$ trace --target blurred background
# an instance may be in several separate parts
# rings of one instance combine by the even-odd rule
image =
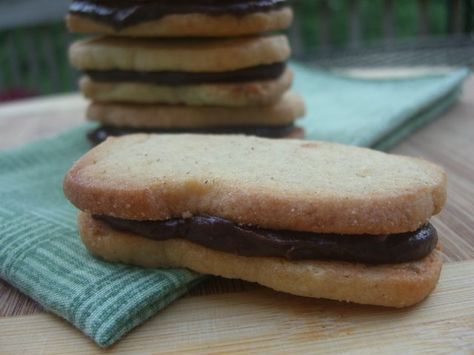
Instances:
[[[438,66],[474,66],[474,0],[293,0],[297,20],[290,32],[295,58],[325,68],[344,68]],[[67,49],[74,36],[67,33],[63,20],[71,0],[0,0],[0,103],[35,96],[75,91],[78,74],[68,64]]]

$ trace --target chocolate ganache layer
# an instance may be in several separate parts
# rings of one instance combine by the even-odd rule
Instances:
[[[153,1],[113,0],[74,0],[70,6],[69,13],[84,16],[110,25],[117,29],[119,29],[138,24],[147,21],[156,20],[168,15],[177,14],[187,14],[196,13],[216,16],[225,15],[243,16],[249,14],[259,12],[266,12],[287,6],[287,0],[191,0]]]
[[[437,232],[431,224],[427,224],[416,231],[407,233],[377,236],[369,235],[345,235],[271,230],[239,225],[231,221],[219,217],[203,215],[184,219],[172,219],[164,221],[139,221],[125,220],[107,216],[92,216],[98,220],[104,222],[111,227],[117,230],[134,233],[144,237],[160,241],[181,238],[208,248],[242,256],[255,257],[281,257],[291,260],[300,260],[317,259],[338,260],[371,264],[397,263],[418,260],[430,254],[437,244]]]
[[[168,71],[149,72],[145,71],[117,70],[88,70],[84,72],[93,80],[99,82],[135,82],[159,85],[171,85],[169,86],[214,83],[230,83],[256,81],[276,79],[282,75],[286,67],[286,63],[273,63],[275,64],[262,65],[231,71],[210,73],[212,72],[190,72]]]
[[[191,133],[214,134],[239,134],[250,135],[269,138],[283,138],[289,136],[293,131],[295,127],[292,123],[287,125],[273,126],[233,126],[213,127],[191,128],[177,128],[173,129],[157,128],[138,128],[124,127],[102,126],[87,133],[87,137],[92,143],[96,145],[101,143],[109,137],[120,136],[137,133],[154,133],[158,134],[173,133]]]

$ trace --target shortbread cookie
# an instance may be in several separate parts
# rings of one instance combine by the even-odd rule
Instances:
[[[73,66],[81,70],[94,70],[98,71],[111,70],[121,70],[143,72],[169,72],[214,73],[231,71],[258,66],[285,62],[289,58],[291,50],[286,36],[280,35],[268,36],[225,39],[143,39],[134,38],[102,37],[75,42],[70,48],[70,59]]]
[[[137,128],[161,128],[165,129],[218,127],[233,126],[279,126],[291,124],[297,119],[303,116],[305,111],[304,104],[300,96],[292,93],[287,93],[279,101],[272,105],[256,107],[217,107],[205,106],[193,107],[182,105],[154,105],[94,102],[89,105],[87,112],[87,116],[90,120],[97,121],[106,126]]]
[[[331,143],[297,140],[273,140],[241,136],[181,135],[154,135],[138,134],[120,138],[111,138],[82,157],[67,174],[64,183],[64,193],[79,210],[78,227],[84,243],[93,254],[113,262],[123,262],[146,267],[185,267],[199,272],[256,282],[274,289],[302,296],[327,298],[342,301],[395,307],[405,307],[421,301],[433,290],[438,280],[442,264],[440,252],[436,248],[438,242],[437,231],[427,220],[440,211],[446,199],[446,176],[441,168],[421,160]]]
[[[293,79],[292,71],[288,67],[279,78],[272,80],[255,81],[231,83],[217,83],[186,85],[160,85],[130,82],[100,82],[94,81],[87,77],[83,77],[80,82],[81,91],[86,97],[95,101],[108,102],[150,103],[183,104],[197,106],[230,106],[234,107],[245,106],[258,106],[275,104],[290,87]]]
[[[133,1],[117,3],[101,1],[74,0],[70,8],[70,13],[66,20],[70,32],[89,33],[97,33],[113,35],[137,37],[187,37],[196,36],[201,37],[240,36],[285,29],[291,24],[293,14],[286,1],[278,0],[263,1],[245,0],[220,2],[198,1],[179,2],[161,1],[147,2]]]
[[[294,126],[294,121],[304,115],[304,105],[301,98],[297,94],[288,93],[274,105],[255,107],[226,107],[171,105],[155,105],[93,102],[88,108],[87,115],[90,120],[97,121],[102,125],[88,132],[87,137],[94,144],[100,144],[109,137],[113,137],[136,133],[195,133],[218,134],[241,134],[272,138],[304,138],[304,129]]]
[[[348,302],[395,307],[406,307],[422,301],[434,288],[438,280],[442,265],[442,255],[437,249],[421,260],[396,264],[370,265],[338,261],[322,260],[313,260],[291,261],[282,258],[268,257],[245,257],[210,249],[182,239],[171,239],[164,241],[156,241],[133,234],[116,230],[82,212],[78,215],[78,225],[83,242],[91,253],[112,262],[120,262],[147,267],[184,267],[200,272],[231,278],[236,278],[258,283],[276,290],[302,296],[324,298]]]
[[[323,142],[292,140],[274,140],[242,136],[164,135],[156,136],[143,134],[111,139],[92,150],[77,162],[65,178],[65,194],[79,209],[92,214],[135,220],[162,220],[191,215],[221,216],[238,224],[253,225],[268,229],[325,233],[382,235],[415,231],[426,223],[430,217],[440,211],[446,199],[446,175],[440,167],[418,159],[391,155],[367,149]]]

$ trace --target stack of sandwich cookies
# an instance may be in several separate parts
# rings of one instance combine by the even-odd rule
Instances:
[[[442,264],[436,229],[428,222],[431,216],[440,212],[446,199],[446,176],[442,169],[425,161],[330,143],[289,140],[277,140],[240,136],[182,135],[154,135],[139,134],[110,140],[91,151],[78,161],[65,178],[65,194],[80,210],[78,221],[80,233],[87,248],[94,254],[110,261],[128,263],[148,267],[186,267],[199,272],[256,282],[274,289],[298,295],[393,307],[405,307],[421,301],[433,290],[438,280]]]
[[[212,133],[239,133],[277,138],[286,137],[301,137],[304,131],[294,126],[295,120],[304,114],[304,103],[294,94],[285,95],[292,84],[292,72],[286,63],[292,53],[285,35],[263,35],[257,31],[275,30],[286,27],[291,23],[292,14],[285,1],[235,0],[219,2],[204,0],[190,1],[170,5],[163,1],[127,1],[111,4],[106,1],[73,1],[69,22],[71,30],[79,31],[85,27],[76,23],[89,23],[92,32],[111,33],[113,37],[100,37],[76,42],[70,49],[70,58],[73,65],[85,73],[79,84],[85,96],[93,101],[88,111],[88,118],[100,122],[102,126],[89,136],[96,142],[100,142],[107,136],[138,132],[161,133],[199,132]],[[218,38],[194,37],[190,36],[208,36],[212,34],[206,26],[191,34],[186,34],[186,28],[174,27],[174,34],[157,31],[168,21],[190,17],[203,22],[209,21],[211,27],[228,19],[241,23],[240,30],[232,35],[228,27],[225,33],[217,32],[214,36],[231,36]],[[143,20],[139,26],[142,38],[130,37],[138,18]],[[120,24],[125,13],[135,20]],[[144,18],[145,9],[156,12]],[[154,38],[158,35],[166,35],[174,38]],[[239,37],[235,36],[251,33],[255,36]]]

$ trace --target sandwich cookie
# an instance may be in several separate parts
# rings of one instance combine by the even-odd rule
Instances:
[[[152,104],[156,103],[171,104],[183,104],[193,106],[222,106],[235,107],[258,106],[275,104],[291,86],[293,79],[292,69],[287,68],[282,76],[274,80],[254,81],[235,83],[216,83],[189,85],[160,85],[132,82],[119,83],[94,81],[87,77],[82,77],[79,84],[82,92],[85,97],[95,101],[110,102],[123,102]]]
[[[438,280],[442,264],[436,231],[429,221],[431,216],[440,212],[446,200],[446,175],[440,167],[418,159],[391,155],[370,150],[331,143],[296,140],[277,140],[240,136],[181,135],[154,135],[138,134],[119,138],[111,138],[82,157],[67,174],[64,183],[65,194],[80,211],[78,219],[79,230],[86,247],[94,254],[112,262],[122,262],[149,267],[186,267],[200,272],[257,282],[277,290],[304,296],[394,307],[405,307],[421,301],[432,291]]]
[[[117,1],[95,0],[74,0],[71,5],[67,21],[68,28],[72,32],[105,34],[121,36],[142,37],[203,37],[238,36],[256,34],[265,32],[285,29],[289,27],[293,18],[293,13],[286,0],[228,0],[224,1],[206,0],[155,1],[125,0]]]
[[[219,105],[242,106],[263,105],[276,102],[292,83],[292,72],[285,64],[291,53],[286,36],[269,36],[265,37],[220,40],[212,39],[175,39],[171,40],[157,39],[149,40],[145,39],[101,38],[77,42],[70,48],[70,58],[73,65],[84,72],[86,76],[81,81],[80,86],[85,96],[98,101],[114,101],[200,105]]]
[[[277,138],[291,137],[296,138],[302,138],[304,134],[302,130],[294,125],[295,120],[303,116],[305,111],[304,103],[298,95],[291,93],[287,93],[276,104],[267,106],[234,108],[205,106],[193,107],[181,105],[157,105],[112,103],[94,102],[89,105],[87,112],[88,119],[99,122],[100,126],[88,134],[89,139],[95,144],[100,143],[110,136],[120,136],[126,134],[141,132],[158,133],[224,133],[243,134]]]

